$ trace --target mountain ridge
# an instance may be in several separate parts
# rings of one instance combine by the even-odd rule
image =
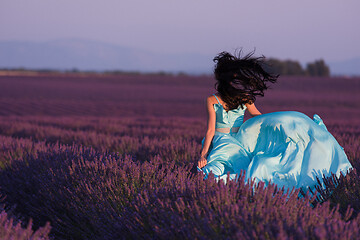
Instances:
[[[71,69],[101,71],[117,70],[124,71],[134,71],[157,72],[161,71],[176,72],[199,73],[207,73],[211,72],[211,65],[212,67],[211,57],[206,55],[185,53],[181,54],[166,54],[154,53],[149,51],[89,40],[69,39],[57,40],[44,42],[12,41],[0,41],[0,68],[18,68],[47,69],[67,70]]]

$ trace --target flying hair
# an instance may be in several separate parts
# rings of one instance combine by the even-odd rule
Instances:
[[[264,96],[264,92],[268,87],[267,83],[275,83],[279,75],[273,75],[264,70],[265,65],[264,56],[258,57],[253,57],[254,51],[253,51],[242,57],[242,50],[239,51],[233,55],[225,51],[218,54],[213,60],[216,64],[214,68],[214,74],[217,81],[215,87],[224,102],[226,103],[228,110],[234,109],[247,103],[254,103],[257,96]]]

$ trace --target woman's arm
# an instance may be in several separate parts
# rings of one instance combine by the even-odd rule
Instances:
[[[261,113],[256,107],[254,103],[250,103],[252,104],[246,104],[244,105],[248,108],[247,109],[252,117],[259,115],[261,115]]]
[[[207,162],[206,159],[207,154],[214,135],[215,133],[215,124],[216,118],[215,109],[214,111],[212,96],[211,96],[207,98],[207,100],[206,104],[208,116],[207,127],[207,131],[205,137],[204,144],[202,149],[200,158],[198,162],[198,167],[201,168],[205,166]]]

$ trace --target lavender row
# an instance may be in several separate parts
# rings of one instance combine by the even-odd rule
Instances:
[[[149,229],[142,229],[145,223],[155,226],[151,221],[162,221],[167,224],[165,219],[157,219],[158,211],[166,211],[164,218],[178,214],[171,205],[171,196],[177,196],[177,185],[185,182],[193,185],[194,178],[188,177],[188,168],[177,167],[173,162],[165,161],[159,157],[140,165],[128,156],[124,161],[118,156],[110,156],[97,152],[91,148],[87,148],[74,146],[70,147],[58,145],[53,146],[45,143],[35,143],[30,140],[20,140],[8,138],[2,138],[3,148],[11,152],[18,152],[24,149],[24,153],[1,173],[2,182],[9,206],[15,204],[25,209],[19,213],[26,216],[35,218],[38,227],[48,221],[54,224],[57,220],[62,221],[70,221],[69,226],[56,230],[61,226],[55,226],[54,231],[55,236],[68,238],[62,234],[69,231],[68,227],[73,226],[77,228],[68,234],[83,238],[91,238],[90,236],[96,236],[100,238],[107,236],[104,231],[96,235],[89,230],[94,226],[83,226],[84,232],[80,233],[79,226],[72,221],[78,222],[77,217],[70,215],[72,210],[83,213],[87,216],[81,216],[81,222],[86,222],[99,214],[99,219],[95,218],[97,223],[102,219],[113,219],[117,215],[117,220],[126,225],[116,230],[106,228],[106,231],[117,232],[136,238],[136,233],[148,234]],[[191,191],[188,201],[201,201],[209,194],[215,194],[219,189],[208,190],[208,186],[213,184],[210,180],[202,185],[202,180]],[[150,233],[158,237],[164,237],[174,233],[174,228],[167,229],[160,224],[155,232]],[[359,178],[355,175],[350,178],[352,182],[344,191],[353,191],[354,185],[359,186]],[[124,208],[131,208],[131,212],[126,214],[126,218],[120,217],[122,213],[112,209],[116,205],[117,209]],[[159,199],[164,199],[170,203],[165,204],[166,210],[156,208]],[[88,208],[80,210],[85,199],[90,200],[91,212]],[[214,234],[214,230],[203,234],[204,229],[196,229],[198,233],[208,237]],[[124,187],[124,182],[131,184],[126,188],[120,190],[108,185],[103,185],[106,182],[117,187]],[[139,200],[138,207],[134,209],[137,194],[146,194]],[[184,225],[189,227],[195,223],[187,222],[177,222],[174,226]],[[104,216],[98,212],[100,207],[104,213],[110,211],[111,216]],[[191,202],[185,207],[191,209],[194,203],[196,207],[199,202]],[[226,195],[218,204],[225,204],[229,197]],[[127,174],[121,176],[116,169],[126,170]],[[152,196],[152,202],[144,205],[144,198],[148,199]],[[230,224],[238,221],[231,216],[228,220]],[[197,207],[206,213],[208,209],[202,205]],[[252,233],[258,236],[264,229],[259,229]],[[213,197],[209,203],[210,207],[219,196]],[[141,214],[141,218],[132,219],[127,217]],[[202,191],[203,196],[194,197],[198,191]],[[146,211],[154,212],[156,220],[147,219],[155,217]],[[61,213],[56,213],[52,206],[56,206]],[[345,218],[349,218],[347,211],[347,205],[344,214]],[[166,186],[165,197],[159,198],[164,191]],[[310,232],[304,232],[306,236],[316,233]],[[156,190],[155,186],[163,186],[160,190]],[[213,211],[214,217],[221,213]],[[44,209],[43,203],[47,203],[46,207],[51,209]],[[186,227],[178,234],[183,235]],[[273,234],[277,234],[278,230],[272,230]],[[167,184],[162,183],[169,177]],[[115,227],[107,222],[106,226]],[[218,228],[222,226],[211,224]],[[205,226],[211,223],[204,222]],[[233,200],[238,199],[238,194]],[[134,175],[137,179],[134,183]],[[181,191],[180,196],[185,195]],[[251,216],[248,221],[255,217]],[[267,217],[272,216],[272,212]],[[244,232],[239,232],[240,236]],[[52,216],[43,216],[47,214]],[[123,199],[124,195],[127,199]]]
[[[21,221],[17,221],[13,218],[8,215],[5,211],[1,211],[0,214],[0,239],[23,240],[27,240],[31,239],[42,240],[50,239],[49,236],[50,231],[51,227],[50,226],[48,222],[44,227],[42,227],[35,231],[32,230],[32,221],[30,221],[26,227],[22,227]]]
[[[311,208],[309,197],[298,199],[299,191],[286,194],[272,185],[264,188],[263,184],[254,187],[253,183],[244,184],[244,176],[237,182],[230,182],[226,186],[221,182],[217,183],[211,177],[206,180],[200,175],[190,175],[188,166],[179,166],[160,157],[155,157],[151,160],[140,163],[129,156],[125,156],[103,153],[92,148],[75,145],[69,146],[58,144],[34,143],[30,140],[20,140],[2,137],[3,149],[9,150],[23,146],[25,153],[15,159],[0,172],[0,190],[6,197],[4,201],[7,208],[14,208],[15,213],[23,216],[24,220],[34,219],[34,229],[50,222],[52,227],[51,236],[60,239],[98,239],[151,238],[155,239],[184,238],[216,239],[220,238],[265,239],[350,239],[360,233],[360,216],[353,216],[353,210],[347,208],[342,214],[336,207],[332,209],[330,201]],[[358,185],[359,179],[356,174],[350,177]]]
[[[200,142],[204,131],[201,126],[200,121],[188,119],[141,119],[137,118],[127,119],[110,119],[102,118],[82,119],[78,122],[70,118],[59,119],[51,118],[44,119],[42,118],[2,118],[0,121],[0,134],[17,138],[27,138],[37,141],[45,141],[48,143],[55,143],[57,142],[70,145],[74,144],[88,146],[103,152],[116,152],[120,154],[130,154],[140,161],[148,160],[157,155],[161,156],[168,161],[173,161],[180,165],[184,165],[192,163],[197,159],[201,147]]]
[[[203,119],[175,118],[160,118],[140,117],[128,118],[80,117],[64,117],[60,118],[50,117],[2,117],[0,120],[0,134],[4,136],[9,136],[17,138],[27,138],[39,141],[45,141],[49,143],[76,144],[87,146],[91,146],[96,149],[103,152],[117,152],[121,154],[129,154],[141,160],[150,156],[159,155],[171,161],[175,161],[181,165],[192,163],[197,159],[201,147],[200,143],[205,131],[205,124]],[[355,121],[328,121],[327,126],[329,130],[344,148],[351,162],[355,168],[360,169],[360,126]]]

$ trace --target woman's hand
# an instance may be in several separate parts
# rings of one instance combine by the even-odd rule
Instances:
[[[198,167],[200,168],[204,167],[207,163],[207,161],[205,157],[200,157],[200,159],[198,161]]]
[[[246,106],[248,111],[252,117],[256,116],[261,115],[261,113],[256,107],[254,103],[250,104],[248,103],[244,105]]]

